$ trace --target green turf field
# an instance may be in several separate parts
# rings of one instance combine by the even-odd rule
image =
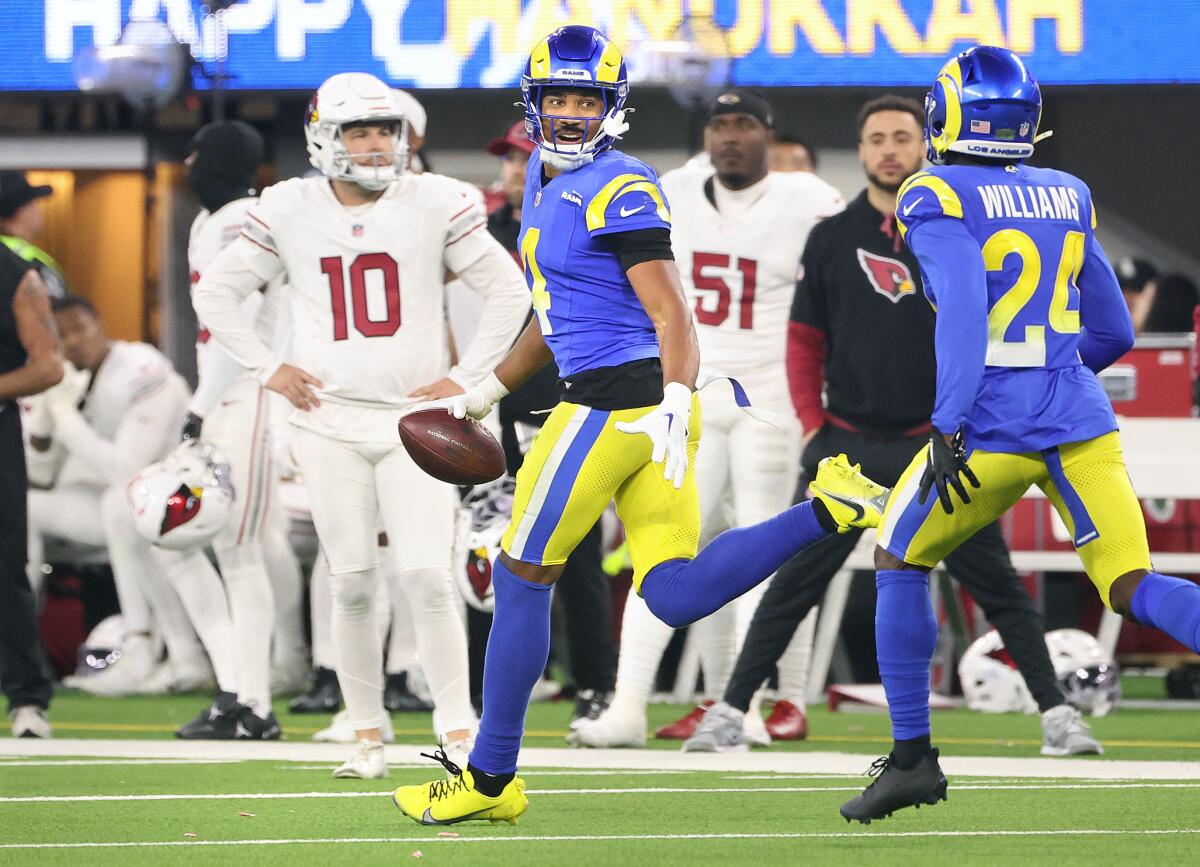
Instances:
[[[158,757],[89,757],[87,739],[66,746],[74,755],[38,757],[38,745],[0,741],[0,864],[160,864],[221,862],[355,864],[423,863],[532,865],[549,864],[902,864],[918,859],[964,864],[1114,864],[1119,862],[1196,863],[1200,844],[1200,773],[1173,773],[1168,762],[1200,762],[1200,729],[1195,712],[1123,709],[1092,724],[1109,751],[1103,759],[1060,760],[1061,778],[1033,771],[1041,734],[1036,717],[978,715],[965,710],[935,714],[935,738],[946,756],[994,756],[1022,760],[986,777],[950,775],[949,802],[861,827],[845,825],[836,809],[867,782],[860,774],[887,745],[888,722],[884,714],[811,712],[811,740],[750,758],[778,755],[792,770],[686,770],[676,767],[684,757],[663,751],[641,756],[652,766],[635,770],[571,767],[574,754],[586,765],[589,751],[568,753],[562,767],[532,767],[525,773],[532,807],[516,827],[473,824],[445,830],[423,828],[403,817],[387,797],[394,785],[431,780],[441,768],[394,763],[389,781],[333,781],[328,760],[203,760],[188,744],[160,743],[204,703],[195,696],[103,700],[68,694],[57,696],[52,715],[58,738],[103,739],[145,739]],[[535,704],[529,718],[532,747],[562,747],[569,703]],[[418,744],[428,737],[428,716],[395,717],[398,740]],[[303,744],[326,717],[283,716],[289,740]],[[1157,762],[1158,780],[1131,770],[1114,780],[1111,761]],[[651,708],[651,726],[673,719],[688,708],[659,705]],[[794,770],[831,752],[836,772]]]

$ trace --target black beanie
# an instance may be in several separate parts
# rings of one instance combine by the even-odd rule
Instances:
[[[241,121],[222,121],[208,124],[199,130],[189,143],[188,152],[196,156],[188,175],[188,185],[208,211],[215,211],[229,202],[253,194],[256,172],[264,157],[264,142],[262,136],[250,125]]]

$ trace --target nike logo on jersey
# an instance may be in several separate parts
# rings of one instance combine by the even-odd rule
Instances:
[[[643,210],[646,206],[644,204],[632,209],[627,209],[623,206],[621,207],[620,212],[620,217],[627,217],[638,212]]]
[[[924,197],[922,196],[917,199],[910,204],[906,207],[902,209],[903,216],[908,216],[913,209],[922,201]]]

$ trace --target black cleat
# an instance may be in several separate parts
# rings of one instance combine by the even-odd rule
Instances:
[[[335,713],[341,708],[342,696],[336,673],[331,669],[319,667],[314,670],[313,681],[307,693],[297,697],[290,702],[289,709],[292,713]]]
[[[867,773],[875,778],[874,782],[860,795],[843,804],[839,811],[847,822],[856,820],[865,825],[876,819],[888,817],[896,810],[908,807],[918,807],[923,804],[933,805],[942,800],[947,800],[947,781],[938,764],[939,751],[935,748],[929,751],[914,768],[902,770],[892,764],[890,756],[877,759]]]
[[[273,712],[269,713],[265,719],[258,716],[251,707],[243,706],[236,717],[235,739],[269,740],[279,740],[282,735],[282,730]]]
[[[408,672],[386,674],[383,702],[386,710],[391,713],[404,712],[429,712],[433,711],[433,706],[427,703],[411,691],[408,685]]]
[[[200,739],[231,740],[236,738],[238,717],[242,709],[236,700],[236,695],[231,692],[222,692],[218,691],[211,706],[205,709],[192,720],[180,727],[175,734],[178,739]]]
[[[572,723],[582,719],[595,720],[599,718],[609,706],[612,693],[589,689],[578,691],[575,700]]]

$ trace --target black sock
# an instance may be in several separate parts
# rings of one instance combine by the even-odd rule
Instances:
[[[921,760],[931,750],[931,740],[929,735],[906,740],[895,740],[891,756],[893,764],[900,770],[909,770],[917,766]]]
[[[514,779],[515,773],[492,775],[468,764],[468,768],[473,779],[475,789],[486,796],[494,798],[499,796],[508,783]]]
[[[814,515],[821,527],[829,533],[834,534],[838,532],[839,528],[837,523],[829,511],[828,507],[820,498],[814,497],[811,501]]]

